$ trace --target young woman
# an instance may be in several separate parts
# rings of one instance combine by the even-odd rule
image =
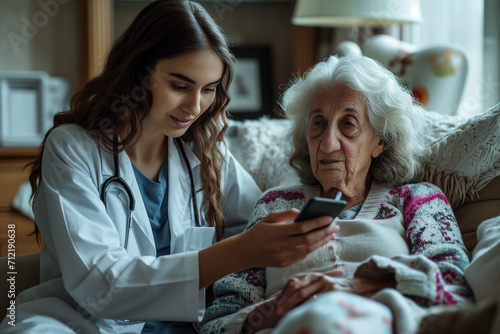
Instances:
[[[53,128],[46,135],[39,158],[33,163],[30,179],[33,190],[36,232],[42,239],[40,285],[23,292],[16,301],[16,328],[3,323],[5,332],[50,332],[59,329],[85,333],[193,332],[192,323],[202,318],[205,303],[204,288],[229,273],[253,267],[271,266],[282,267],[298,261],[333,238],[336,227],[318,228],[329,225],[332,218],[324,217],[297,224],[276,224],[295,219],[298,210],[270,214],[250,230],[240,234],[261,192],[254,182],[223,145],[223,135],[227,125],[225,109],[229,101],[228,89],[232,78],[232,58],[221,30],[199,4],[180,0],[165,0],[151,3],[143,10],[111,49],[104,70],[71,99],[71,110],[56,115]]]

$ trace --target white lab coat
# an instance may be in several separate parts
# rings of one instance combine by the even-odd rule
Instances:
[[[137,205],[133,213],[127,252],[123,247],[128,210],[128,198],[117,183],[112,183],[107,194],[107,210],[99,196],[101,187],[105,180],[114,175],[113,157],[97,145],[87,132],[75,125],[63,125],[52,131],[45,144],[42,166],[42,180],[34,210],[37,224],[43,236],[43,247],[41,253],[41,284],[20,294],[16,302],[17,310],[16,327],[20,330],[24,325],[41,324],[53,318],[77,332],[89,332],[98,328],[101,333],[139,333],[142,329],[144,320],[180,321],[196,322],[203,316],[204,290],[199,290],[198,250],[212,243],[214,233],[211,227],[195,227],[191,198],[190,179],[182,157],[173,140],[169,137],[168,150],[168,212],[171,235],[171,255],[157,258],[151,227],[129,158],[124,151],[119,156],[120,174],[132,190]],[[261,192],[251,177],[227,150],[225,156],[228,163],[223,165],[221,186],[227,203],[225,215],[227,222],[226,235],[241,232]],[[201,188],[200,163],[188,145],[184,144],[195,181],[195,189]],[[202,201],[202,191],[196,195],[199,206]],[[118,320],[112,319],[127,319],[129,323]],[[192,237],[186,241],[187,233]]]

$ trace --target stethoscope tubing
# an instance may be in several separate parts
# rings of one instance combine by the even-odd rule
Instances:
[[[193,208],[195,219],[195,226],[197,227],[201,227],[197,203],[195,187],[193,173],[192,175],[192,170],[188,159],[184,149],[180,138],[175,138],[175,141],[182,154],[190,179],[191,187],[191,193],[193,204]]]
[[[135,198],[131,189],[123,178],[120,177],[118,155],[118,142],[116,136],[114,137],[113,148],[114,175],[107,179],[102,185],[100,193],[100,198],[106,209],[107,207],[106,199],[108,188],[111,183],[115,182],[121,185],[127,195],[129,204],[129,214],[127,218],[124,243],[125,250],[128,250],[128,245],[133,213],[135,209]],[[189,174],[191,186],[191,192],[194,216],[195,216],[195,226],[200,227],[201,226],[197,203],[194,179],[191,167],[180,138],[175,138],[175,141],[180,151]]]

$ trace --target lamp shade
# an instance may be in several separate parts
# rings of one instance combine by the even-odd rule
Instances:
[[[410,23],[421,22],[421,17],[420,4],[419,0],[297,0],[292,20],[293,24],[298,25],[319,27],[352,26],[384,26],[393,23]]]

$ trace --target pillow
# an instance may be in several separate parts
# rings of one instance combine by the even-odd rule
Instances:
[[[422,115],[428,124],[429,132],[425,134],[431,146],[429,154],[424,158],[423,169],[416,181],[433,183],[442,189],[454,209],[463,204],[466,200],[471,199],[495,177],[500,175],[500,103],[485,112],[470,119],[466,119],[450,116],[445,116],[432,112],[427,112]]]
[[[250,174],[255,180],[258,185],[263,191],[279,185],[298,184],[300,183],[298,176],[288,162],[288,155],[290,147],[288,133],[292,124],[290,120],[284,119],[271,119],[267,117],[263,117],[255,120],[232,121],[228,130],[229,136],[226,141],[229,148],[235,157]]]

